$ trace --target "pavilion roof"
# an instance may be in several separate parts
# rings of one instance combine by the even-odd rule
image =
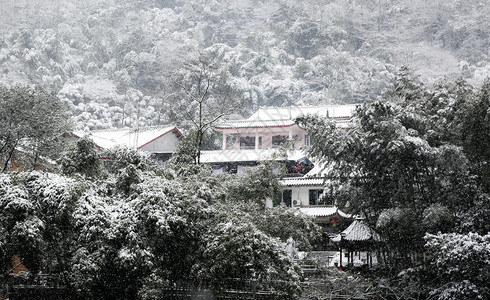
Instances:
[[[345,241],[352,242],[365,242],[372,241],[376,242],[381,241],[381,236],[371,228],[361,219],[357,219],[350,224],[347,228],[334,238],[332,240],[335,242]]]

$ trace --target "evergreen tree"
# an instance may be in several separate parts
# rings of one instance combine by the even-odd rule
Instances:
[[[63,104],[54,93],[46,91],[40,87],[32,87],[19,85],[10,87],[0,85],[0,161],[1,173],[12,169],[16,164],[22,169],[33,169],[38,168],[43,164],[47,165],[48,160],[56,157],[62,148],[63,134],[70,130],[69,119]]]
[[[349,204],[354,213],[362,213],[372,225],[377,225],[393,256],[389,263],[397,263],[397,257],[404,257],[405,263],[412,257],[412,264],[417,264],[416,253],[423,251],[423,236],[425,232],[444,231],[474,231],[485,233],[488,228],[485,215],[490,208],[488,204],[488,185],[483,184],[482,167],[487,165],[486,149],[488,130],[484,131],[488,100],[485,93],[475,94],[472,87],[464,81],[446,82],[429,89],[408,75],[407,70],[404,70],[403,83],[395,85],[392,99],[376,101],[358,107],[354,116],[354,128],[345,133],[329,121],[309,116],[297,119],[315,139],[315,144],[310,147],[309,152],[312,157],[323,162],[328,171],[329,186],[342,203]],[[448,215],[452,215],[452,221],[448,222]],[[397,269],[404,266],[397,264]]]
[[[86,136],[81,138],[74,143],[70,147],[60,159],[59,162],[61,168],[61,172],[66,175],[79,174],[87,176],[89,178],[96,178],[100,176],[103,170],[102,168],[101,157],[99,154],[95,144],[89,137]]]

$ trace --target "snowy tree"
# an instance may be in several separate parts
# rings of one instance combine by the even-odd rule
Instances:
[[[0,232],[2,232],[1,242],[0,259],[2,268],[8,271],[12,269],[12,258],[16,255],[20,256],[21,262],[27,267],[36,272],[41,268],[44,246],[43,233],[45,227],[43,222],[36,214],[36,205],[30,201],[29,196],[25,189],[20,185],[13,184],[10,178],[5,175],[1,175],[0,182],[0,206],[1,210],[0,217]]]
[[[254,202],[264,209],[265,206],[265,201],[268,199],[272,199],[276,194],[280,192],[280,184],[279,180],[281,177],[280,171],[284,172],[282,165],[272,162],[264,162],[256,168],[247,171],[242,176],[232,175],[230,177],[227,181],[228,185],[227,195],[230,200],[240,203],[247,203]]]
[[[477,102],[472,87],[463,81],[434,86],[431,90],[406,76],[403,84],[408,90],[399,89],[400,85],[396,84],[394,89],[399,91],[394,98],[367,103],[357,108],[354,119],[354,128],[345,133],[327,120],[307,116],[299,119],[298,123],[303,124],[316,141],[308,150],[311,156],[325,162],[330,180],[329,187],[340,201],[347,204],[357,212],[362,213],[372,225],[376,224],[395,257],[409,255],[417,265],[420,256],[415,253],[423,251],[422,239],[424,232],[464,230],[471,230],[485,233],[486,228],[478,219],[489,220],[477,211],[487,212],[489,208],[484,199],[488,199],[488,194],[476,167],[486,160],[484,152],[479,152],[478,161],[470,161],[464,150],[463,142],[468,136],[477,135],[483,138],[479,133],[480,125],[474,126],[471,133],[467,124]],[[484,109],[479,111],[472,120],[485,118]]]
[[[316,233],[313,221],[286,208],[277,212],[270,211],[264,216],[264,208],[254,203],[263,203],[252,198],[241,206],[236,199],[230,199],[227,192],[236,181],[210,175],[210,169],[199,165],[170,165],[163,170],[145,162],[145,158],[128,150],[116,149],[111,152],[112,164],[105,164],[105,171],[98,176],[72,176],[80,172],[71,167],[84,165],[74,163],[86,160],[86,156],[79,157],[75,148],[66,159],[70,177],[42,172],[11,173],[0,176],[0,260],[4,269],[11,270],[12,256],[17,255],[34,277],[38,271],[58,276],[73,298],[126,299],[152,299],[160,297],[163,290],[180,283],[197,287],[200,283],[216,291],[227,289],[238,277],[251,284],[247,288],[265,289],[296,299],[300,291],[298,274],[294,264],[285,252],[283,241],[290,237],[307,246]],[[127,178],[129,168],[136,171],[137,180],[131,179],[129,183],[118,178]],[[268,195],[271,187],[263,186],[263,191],[258,191],[249,197]],[[231,222],[236,225],[228,226],[223,225]],[[81,138],[85,146],[87,140]],[[236,269],[229,267],[236,264]]]
[[[221,69],[217,61],[210,55],[206,53],[201,53],[197,59],[186,62],[182,70],[176,76],[174,81],[181,91],[173,97],[177,100],[172,108],[173,118],[187,121],[195,133],[194,148],[196,152],[194,155],[196,164],[200,164],[200,153],[202,146],[205,133],[208,132],[213,124],[222,118],[240,109],[240,101],[234,89],[227,83],[228,75],[225,71]]]
[[[487,187],[486,192],[490,193],[490,147],[487,146],[490,145],[490,121],[490,81],[486,80],[483,84],[477,96],[468,104],[467,111],[462,122],[461,134],[463,147],[469,158],[471,160],[475,163],[475,172],[480,176],[483,187]]]
[[[423,90],[423,86],[418,77],[414,73],[414,71],[407,66],[403,64],[400,68],[395,78],[394,83],[392,90],[394,97],[399,97],[405,101],[409,101],[418,99],[422,96]]]
[[[320,241],[321,235],[319,226],[316,224],[315,219],[300,212],[296,209],[287,207],[282,205],[265,211],[258,211],[254,214],[252,214],[252,218],[257,227],[257,228],[271,236],[279,238],[284,244],[290,237],[294,240],[298,249],[301,251],[310,251],[314,245]]]
[[[141,182],[142,181],[142,177],[145,172],[149,173],[157,167],[157,163],[151,159],[149,154],[144,152],[139,151],[125,147],[120,147],[116,146],[116,147],[103,152],[102,155],[105,159],[105,169],[114,176],[110,178],[115,179],[115,190],[121,192],[128,194],[130,194],[132,190],[132,186]]]
[[[256,290],[270,290],[283,297],[293,299],[298,298],[300,291],[299,276],[291,259],[285,251],[283,244],[258,230],[253,225],[228,222],[218,224],[205,235],[202,252],[203,260],[195,266],[194,271],[203,282],[220,291],[228,287],[232,287],[238,283],[241,286],[245,285]]]
[[[61,147],[62,135],[70,129],[68,116],[62,103],[55,95],[39,87],[30,88],[32,87],[16,85],[12,87],[0,86],[0,165],[3,172],[11,170],[14,165],[18,164],[21,168],[30,169],[34,169],[51,157],[55,157]]]
[[[490,258],[490,234],[480,235],[475,233],[463,234],[450,233],[444,234],[439,234],[435,235],[429,234],[425,236],[427,249],[430,254],[429,262],[436,280],[435,288],[430,293],[431,296],[440,299],[487,299],[490,295],[490,291],[488,285],[488,279],[490,275],[488,266]]]
[[[89,137],[82,137],[73,144],[70,147],[59,160],[60,167],[62,173],[68,175],[77,173],[84,175],[90,178],[96,178],[101,175],[102,169],[101,157],[98,152],[94,143]]]

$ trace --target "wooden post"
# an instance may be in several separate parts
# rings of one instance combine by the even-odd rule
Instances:
[[[339,253],[340,261],[340,267],[342,270],[342,248],[340,248],[340,253],[339,251],[340,255]]]

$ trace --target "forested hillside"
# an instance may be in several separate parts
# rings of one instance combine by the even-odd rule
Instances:
[[[14,1],[0,0],[0,81],[8,84],[21,83],[38,84],[56,91],[72,113],[78,129],[155,125],[169,121],[169,110],[178,100],[179,86],[174,84],[174,77],[185,75],[184,63],[205,54],[215,59],[218,72],[226,77],[226,83],[245,104],[239,112],[244,117],[259,106],[276,105],[363,102],[377,98],[390,86],[400,66],[406,63],[426,81],[439,81],[442,76],[461,77],[478,86],[490,74],[489,51],[490,7],[486,1],[472,0],[425,1],[421,0],[331,0],[216,0],[212,1],[192,0],[96,0],[78,1],[72,0]]]

